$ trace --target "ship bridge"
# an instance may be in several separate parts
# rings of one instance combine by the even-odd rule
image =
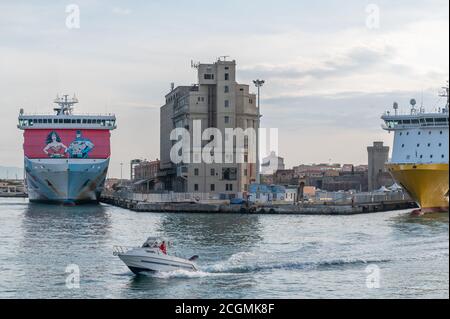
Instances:
[[[18,128],[23,130],[34,129],[87,129],[114,130],[116,127],[116,118],[114,114],[73,114],[74,105],[78,103],[78,99],[75,97],[69,99],[67,94],[60,98],[58,95],[54,101],[58,106],[54,108],[55,114],[51,115],[47,114],[25,114],[23,109],[20,110]]]

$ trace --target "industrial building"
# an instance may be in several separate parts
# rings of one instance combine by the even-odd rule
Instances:
[[[222,58],[211,64],[195,63],[191,64],[197,72],[198,80],[197,84],[186,86],[172,86],[171,90],[165,97],[165,103],[160,110],[160,153],[161,159],[159,177],[163,184],[165,190],[194,193],[194,192],[226,194],[230,196],[247,191],[250,184],[256,180],[256,163],[250,159],[256,157],[250,152],[255,152],[255,145],[247,140],[243,150],[238,150],[234,142],[233,153],[244,152],[244,161],[240,163],[235,155],[228,163],[205,163],[198,155],[198,150],[191,148],[187,157],[183,154],[183,159],[182,163],[174,163],[171,157],[171,151],[176,142],[169,137],[175,128],[183,128],[187,130],[192,141],[195,123],[201,123],[201,132],[208,128],[217,128],[221,133],[223,146],[230,137],[225,132],[226,127],[233,129],[240,128],[244,130],[251,128],[255,130],[259,129],[259,120],[256,102],[256,95],[249,92],[249,85],[236,83],[236,62]],[[209,136],[209,140],[200,142],[203,149],[207,143],[217,142]],[[213,154],[223,158],[226,154]],[[184,158],[190,158],[187,163]]]

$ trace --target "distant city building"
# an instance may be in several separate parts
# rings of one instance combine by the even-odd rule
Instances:
[[[261,166],[261,174],[264,175],[269,175],[273,174],[278,170],[283,170],[285,169],[284,158],[276,155],[276,154],[273,150],[267,157],[263,158]]]
[[[195,120],[201,121],[201,128],[202,132],[207,128],[217,128],[222,134],[222,145],[226,145],[224,141],[231,137],[225,135],[225,128],[240,128],[244,130],[248,128],[258,129],[259,125],[256,103],[256,95],[249,92],[249,85],[240,84],[236,83],[236,61],[219,60],[212,64],[192,64],[198,70],[198,84],[187,86],[178,86],[165,96],[165,102],[160,111],[160,153],[161,158],[160,169],[160,177],[164,184],[164,189],[179,192],[197,192],[226,194],[232,196],[237,193],[246,192],[249,186],[256,178],[256,163],[249,163],[249,148],[247,143],[244,149],[244,163],[237,163],[235,155],[231,163],[205,163],[201,159],[193,160],[189,163],[174,164],[170,156],[171,149],[175,142],[170,140],[170,134],[174,128],[185,128],[193,136],[193,124]],[[202,147],[211,141],[203,141]],[[189,157],[193,159],[193,150]],[[237,151],[235,146],[233,151]]]
[[[367,191],[368,188],[367,165],[361,165],[355,166],[351,164],[339,165],[341,164],[316,164],[306,165],[302,164],[289,170],[279,170],[272,175],[271,179],[269,175],[265,176],[263,180],[265,184],[277,184],[286,186],[291,185],[296,185],[305,189],[305,187],[313,187],[314,189],[318,189],[330,191],[352,190],[361,191]]]
[[[273,176],[274,176],[273,180],[273,184],[282,185],[298,185],[299,176],[296,173],[294,169],[285,169],[283,170],[277,170]]]
[[[391,186],[394,182],[391,177],[386,168],[385,165],[388,161],[389,151],[389,147],[383,145],[383,142],[374,142],[372,146],[367,147],[368,155],[368,190],[371,191],[377,190],[383,186]]]
[[[135,192],[143,193],[147,193],[153,191],[158,183],[158,175],[160,166],[160,162],[157,158],[157,160],[151,161],[144,160],[132,166],[133,168],[133,187]]]

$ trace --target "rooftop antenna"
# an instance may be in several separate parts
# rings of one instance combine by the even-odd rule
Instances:
[[[194,60],[191,60],[191,68],[198,69],[200,64],[200,62],[194,62]]]
[[[218,61],[224,61],[224,62],[231,56],[225,55],[224,56],[220,56],[218,57]]]
[[[416,113],[416,109],[415,107],[417,103],[415,99],[414,98],[410,100],[411,112],[411,114],[415,114]]]

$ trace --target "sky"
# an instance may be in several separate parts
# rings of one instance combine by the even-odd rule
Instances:
[[[76,94],[80,101],[76,110],[81,113],[115,113],[118,119],[118,129],[112,132],[112,152],[110,176],[120,176],[120,162],[127,163],[133,158],[154,159],[159,157],[159,111],[172,82],[179,86],[196,83],[196,72],[191,67],[191,60],[210,63],[225,55],[237,61],[237,82],[251,84],[252,79],[261,78],[266,81],[261,93],[262,127],[278,128],[280,153],[288,167],[304,163],[329,162],[367,164],[367,147],[375,141],[382,141],[391,146],[393,136],[382,130],[380,117],[396,100],[406,112],[411,98],[415,98],[431,111],[444,103],[436,96],[449,77],[449,4],[448,0],[346,1],[319,0],[315,1],[295,0],[167,1],[74,0],[70,1],[46,0],[38,1],[0,0],[0,128],[0,166],[21,167],[23,162],[22,133],[16,126],[19,109],[24,108],[26,112],[51,112],[51,102],[58,93]],[[66,21],[72,11],[66,12],[67,6],[73,4],[79,8],[79,28],[67,28]]]

